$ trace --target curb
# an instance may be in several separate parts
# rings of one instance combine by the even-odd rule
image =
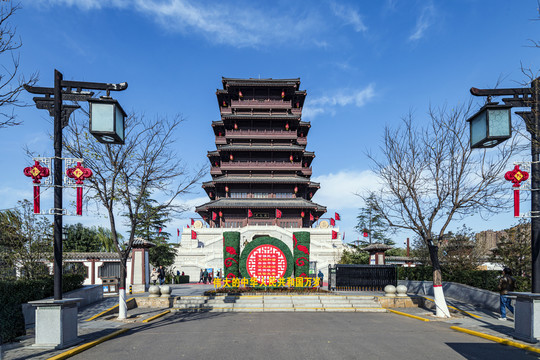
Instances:
[[[466,311],[453,306],[447,304],[447,307],[467,315],[478,319],[482,317],[481,316],[470,313]],[[423,298],[434,303],[435,302],[434,300],[430,298],[425,296],[420,296]]]
[[[99,317],[112,313],[118,308],[118,304],[112,307],[97,314],[83,321],[91,321]],[[126,305],[131,301],[135,301],[135,298],[133,297],[126,300]]]
[[[163,316],[171,312],[171,310],[167,310],[163,312],[148,318],[142,321],[143,323],[147,323],[158,318]]]
[[[51,357],[46,360],[57,360],[66,359],[104,342],[113,338],[119,335],[128,331],[128,327],[123,329],[119,330],[98,339],[82,345],[76,347],[72,349],[52,357]]]
[[[427,322],[431,321],[430,320],[425,318],[413,315],[387,308],[386,310],[392,313],[394,313],[400,315],[405,316],[419,320]]]
[[[540,349],[529,345],[525,345],[514,341],[487,334],[480,332],[456,326],[451,326],[450,329],[460,332],[479,337],[499,343],[533,352],[540,353]]]

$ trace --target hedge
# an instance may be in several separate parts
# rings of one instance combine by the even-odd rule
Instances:
[[[26,303],[30,301],[43,299],[54,295],[54,278],[51,276],[40,279],[32,280],[0,281],[0,312],[0,335],[3,341],[7,342],[11,341],[17,337],[25,334],[25,324],[21,304]],[[63,291],[67,292],[81,287],[85,277],[79,274],[63,274]]]
[[[239,268],[240,246],[240,232],[223,232],[223,248],[224,270],[224,274],[225,278],[239,278]]]
[[[500,271],[492,270],[454,270],[450,271],[443,268],[442,271],[442,277],[443,281],[454,282],[463,284],[491,291],[498,292],[498,286],[501,273]],[[419,267],[398,267],[398,280],[432,281],[433,272],[432,267],[426,266]],[[516,282],[515,291],[529,292],[531,288],[531,280],[532,279],[520,276],[514,276]]]
[[[309,273],[310,244],[310,232],[294,232],[293,235],[293,246],[294,266],[295,270],[294,273],[295,277],[307,277]]]

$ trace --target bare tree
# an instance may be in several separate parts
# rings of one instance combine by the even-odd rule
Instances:
[[[373,170],[384,184],[379,192],[372,192],[364,198],[393,229],[413,231],[428,247],[433,270],[433,281],[437,316],[448,318],[449,314],[442,289],[442,279],[438,255],[438,242],[446,231],[452,220],[460,220],[473,214],[487,215],[503,208],[508,201],[503,192],[503,173],[509,159],[517,150],[515,138],[493,149],[487,150],[471,150],[469,143],[469,129],[466,120],[470,116],[471,102],[453,109],[430,107],[428,114],[429,122],[423,127],[417,126],[411,113],[403,120],[402,126],[395,129],[386,127],[381,150],[383,159],[378,159],[374,154],[367,154],[374,164]]]
[[[145,194],[153,193],[164,199],[155,207],[157,211],[166,210],[170,213],[180,213],[186,209],[174,202],[180,196],[187,193],[204,174],[205,167],[191,174],[174,151],[175,132],[183,120],[177,116],[171,120],[160,118],[148,120],[141,116],[130,116],[126,121],[126,140],[123,146],[98,143],[87,131],[87,118],[84,124],[74,121],[70,124],[65,143],[67,151],[74,156],[85,160],[85,166],[93,170],[94,175],[89,180],[90,192],[96,202],[106,210],[110,224],[110,228],[114,246],[119,255],[121,262],[119,309],[119,319],[125,318],[127,311],[125,300],[126,274],[126,263],[133,246],[136,228],[144,217],[140,215],[143,211],[142,200]],[[117,216],[124,216],[128,219],[129,235],[124,243],[120,243],[117,234]]]
[[[16,28],[11,25],[10,21],[12,17],[20,7],[18,4],[13,5],[12,1],[2,1],[0,4],[0,55],[2,58],[2,65],[0,68],[0,128],[17,125],[21,123],[17,119],[12,107],[23,106],[25,105],[18,99],[24,85],[33,85],[37,80],[37,74],[32,74],[27,81],[21,74],[20,76],[19,67],[20,63],[17,51],[22,45],[21,40],[16,37]]]

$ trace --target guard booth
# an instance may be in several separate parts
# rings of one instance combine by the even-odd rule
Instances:
[[[386,285],[392,285],[397,286],[397,266],[393,265],[349,265],[337,264],[333,266],[329,264],[329,277],[328,290],[349,291],[383,291]]]
[[[118,288],[119,278],[117,277],[102,277],[103,291],[104,294],[118,294]]]

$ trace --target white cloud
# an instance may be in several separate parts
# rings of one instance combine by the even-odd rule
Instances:
[[[409,37],[409,41],[416,41],[422,38],[425,34],[428,29],[434,22],[435,13],[435,9],[432,3],[430,3],[423,7],[421,12],[417,20],[415,28],[413,32]]]
[[[345,22],[345,24],[352,26],[356,32],[367,32],[367,26],[363,22],[361,16],[358,11],[351,7],[336,3],[337,2],[332,2],[330,5],[331,10],[335,16],[339,18]]]
[[[319,114],[327,112],[332,112],[336,106],[346,106],[353,105],[359,107],[361,107],[376,96],[373,83],[362,89],[350,90],[342,90],[331,92],[334,95],[311,98],[309,98],[307,103],[303,110],[303,118],[312,118]]]
[[[336,209],[338,212],[345,209],[357,209],[363,206],[363,202],[360,197],[354,194],[364,194],[370,190],[374,190],[380,186],[374,179],[376,179],[375,175],[369,170],[342,170],[337,173],[332,173],[313,177],[312,180],[321,184],[321,188],[317,192],[314,197],[313,201],[325,206],[329,209]]]

